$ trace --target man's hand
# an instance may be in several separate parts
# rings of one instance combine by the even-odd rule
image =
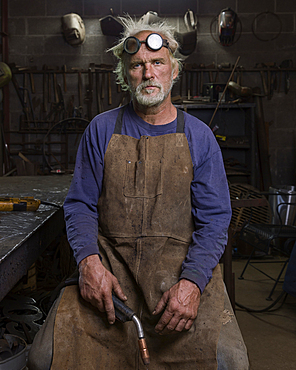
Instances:
[[[108,321],[112,325],[115,321],[115,312],[112,297],[112,290],[121,300],[125,301],[127,298],[123,292],[116,277],[103,266],[98,255],[91,255],[83,259],[79,264],[79,285],[81,296],[87,301],[99,309],[100,312],[106,312]]]
[[[197,285],[186,279],[182,279],[163,294],[152,315],[158,315],[164,308],[165,310],[155,328],[155,331],[160,334],[167,334],[175,332],[180,332],[184,330],[189,330],[193,323],[197,315],[198,308],[200,303],[200,298],[201,294]]]

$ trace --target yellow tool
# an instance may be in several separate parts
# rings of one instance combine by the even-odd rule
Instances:
[[[36,211],[39,207],[41,203],[41,201],[31,196],[27,197],[20,198],[6,197],[0,197],[0,211]]]
[[[222,141],[226,141],[226,136],[219,135],[215,135],[217,139],[218,140]]]

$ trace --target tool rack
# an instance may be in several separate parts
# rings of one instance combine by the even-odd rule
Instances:
[[[22,107],[18,126],[15,121],[8,133],[10,137],[10,154],[15,155],[21,152],[25,155],[33,155],[37,158],[43,155],[43,171],[52,170],[56,167],[66,170],[74,168],[76,153],[81,136],[90,120],[97,114],[115,107],[123,103],[126,96],[116,84],[112,65],[98,65],[91,63],[88,69],[73,68],[69,70],[64,66],[62,68],[45,66],[41,69],[22,67],[10,65],[13,73],[11,93],[17,96],[14,106]]]
[[[291,73],[296,72],[296,67],[282,67],[278,66],[274,63],[257,63],[257,68],[245,68],[242,66],[238,66],[235,70],[234,76],[232,80],[243,86],[249,86],[246,79],[247,75],[258,75],[255,80],[258,80],[257,86],[261,86],[262,94],[270,100],[273,96],[273,94],[282,92],[289,93]],[[194,97],[202,95],[204,83],[226,83],[227,78],[232,71],[233,66],[229,66],[228,68],[222,68],[214,67],[214,64],[209,66],[201,65],[204,67],[195,66],[194,64],[184,63],[183,69],[180,78],[180,83],[174,87],[174,95],[179,95],[184,100],[192,100]],[[289,61],[284,61],[286,66]],[[292,61],[289,62],[293,65]]]

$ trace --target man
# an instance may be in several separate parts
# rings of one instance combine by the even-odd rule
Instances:
[[[179,73],[179,64],[174,54],[178,46],[169,27],[163,23],[156,25],[138,25],[129,19],[125,21],[126,31],[124,37],[112,51],[120,59],[117,69],[118,79],[124,89],[131,90],[132,101],[125,107],[106,112],[94,118],[85,132],[78,151],[74,176],[64,207],[68,238],[79,267],[79,290],[75,287],[68,287],[63,294],[56,313],[52,369],[143,369],[136,346],[136,334],[133,326],[116,322],[112,294],[124,301],[137,313],[143,324],[151,359],[150,369],[217,369],[216,353],[224,304],[224,290],[218,263],[225,247],[231,212],[227,182],[219,147],[210,129],[196,118],[177,110],[171,103],[171,89]]]

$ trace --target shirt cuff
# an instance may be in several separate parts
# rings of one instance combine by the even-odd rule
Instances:
[[[85,258],[91,255],[99,255],[101,262],[102,260],[102,258],[99,252],[99,251],[98,247],[92,246],[94,247],[83,248],[79,249],[79,251],[75,253],[75,259],[77,263],[77,265]]]
[[[186,270],[185,268],[181,274],[179,280],[184,279],[186,279],[196,284],[199,288],[201,292],[202,294],[208,282],[205,278],[203,274],[202,274],[198,271]]]

